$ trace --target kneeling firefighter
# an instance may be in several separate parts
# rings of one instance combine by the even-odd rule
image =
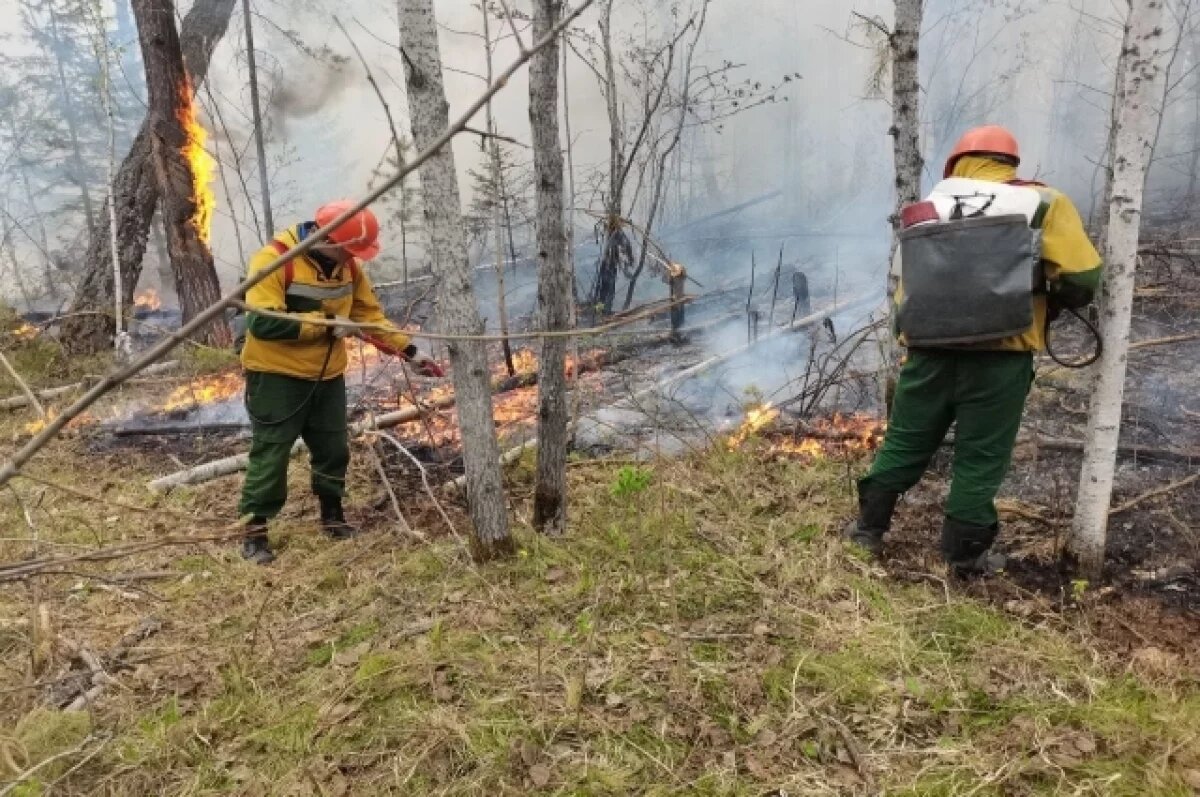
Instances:
[[[250,518],[241,555],[254,562],[265,565],[275,558],[268,544],[267,522],[281,511],[287,496],[287,472],[291,449],[299,436],[311,452],[312,489],[319,501],[322,530],[334,540],[356,536],[357,530],[346,522],[342,505],[349,454],[345,376],[347,367],[346,336],[360,336],[385,353],[403,357],[425,376],[445,376],[438,364],[411,344],[409,337],[388,322],[362,264],[380,252],[378,219],[366,208],[337,227],[305,255],[297,256],[246,292],[247,313],[241,355],[246,377],[246,405],[252,425],[253,439],[238,515]],[[248,273],[253,274],[350,208],[350,202],[338,201],[319,207],[314,219],[285,229],[251,258]],[[392,328],[360,334],[355,327],[306,324],[306,318],[376,324]],[[255,313],[254,308],[287,314],[287,319]]]
[[[956,426],[951,487],[945,508],[940,550],[952,570],[963,576],[1002,568],[1004,558],[990,551],[1000,527],[993,500],[1008,469],[1026,398],[1033,379],[1033,353],[1045,348],[1049,320],[1063,309],[1074,310],[1090,303],[1101,279],[1100,257],[1088,239],[1076,208],[1066,196],[1040,183],[1017,180],[1018,146],[1014,136],[999,126],[985,126],[968,131],[956,145],[945,166],[944,178],[924,201],[904,208],[896,265],[900,282],[894,297],[899,340],[909,350],[898,380],[885,439],[867,475],[858,481],[859,516],[846,530],[848,537],[874,554],[880,553],[898,497],[917,483],[952,425]]]

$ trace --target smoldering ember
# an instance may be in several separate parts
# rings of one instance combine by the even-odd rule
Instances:
[[[1191,0],[1109,2],[477,0],[270,4],[249,0],[7,0],[0,136],[0,795],[1192,795],[1200,790],[1200,14]]]

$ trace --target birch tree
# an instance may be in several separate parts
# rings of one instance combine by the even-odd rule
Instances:
[[[1070,547],[1086,576],[1095,580],[1101,573],[1105,551],[1108,513],[1112,491],[1128,354],[1138,244],[1146,176],[1154,148],[1166,83],[1163,72],[1164,33],[1162,27],[1163,0],[1131,0],[1125,29],[1121,62],[1125,70],[1121,90],[1116,93],[1112,191],[1103,249],[1105,265],[1101,307],[1103,350],[1090,403],[1087,439],[1077,498]]]
[[[541,328],[547,331],[562,331],[570,328],[573,302],[573,276],[567,259],[563,206],[563,158],[559,136],[558,113],[558,43],[553,41],[531,59],[529,75],[529,112],[532,135],[537,207],[536,229],[539,266],[538,293]],[[568,410],[565,369],[566,338],[552,337],[543,340],[539,368],[538,454],[533,521],[535,528],[546,533],[559,534],[566,528],[566,457],[568,441]],[[562,10],[562,0],[534,0],[533,33],[535,40],[541,40],[556,25]]]
[[[479,341],[452,341],[449,347],[462,441],[468,503],[473,525],[471,544],[473,558],[480,561],[514,553],[515,545],[510,535],[501,477],[485,344]],[[472,270],[468,261],[453,151],[448,143],[420,169],[425,221],[434,273],[438,276],[438,307],[444,333],[476,336],[484,331],[472,287]],[[406,83],[414,143],[420,151],[428,148],[448,126],[448,105],[444,91],[441,60],[432,0],[400,0],[399,9]]]
[[[923,13],[923,0],[896,0],[894,27],[889,37],[892,71],[892,99],[893,121],[889,133],[893,140],[896,195],[896,215],[893,220],[893,227],[898,226],[900,208],[921,200],[921,175],[924,164],[920,145],[919,108],[919,39]]]

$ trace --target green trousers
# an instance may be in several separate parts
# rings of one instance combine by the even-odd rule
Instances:
[[[303,439],[309,449],[311,457],[313,492],[319,496],[343,496],[349,454],[345,381],[342,376],[320,382],[249,370],[246,374],[246,401],[252,424],[253,437],[248,466],[238,509],[241,516],[274,517],[284,505],[287,495],[287,471],[292,447],[298,437]]]
[[[886,492],[904,493],[918,482],[952,424],[956,425],[951,489],[944,510],[949,519],[990,527],[999,521],[993,501],[1009,466],[1025,403],[1033,378],[1032,353],[938,350],[911,350],[899,376],[885,439],[868,474],[860,482],[860,490],[868,486]]]

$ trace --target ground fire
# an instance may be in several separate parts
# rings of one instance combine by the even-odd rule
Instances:
[[[162,302],[157,291],[152,288],[147,288],[134,295],[133,305],[136,310],[140,310],[148,312],[159,311],[162,306]]]

